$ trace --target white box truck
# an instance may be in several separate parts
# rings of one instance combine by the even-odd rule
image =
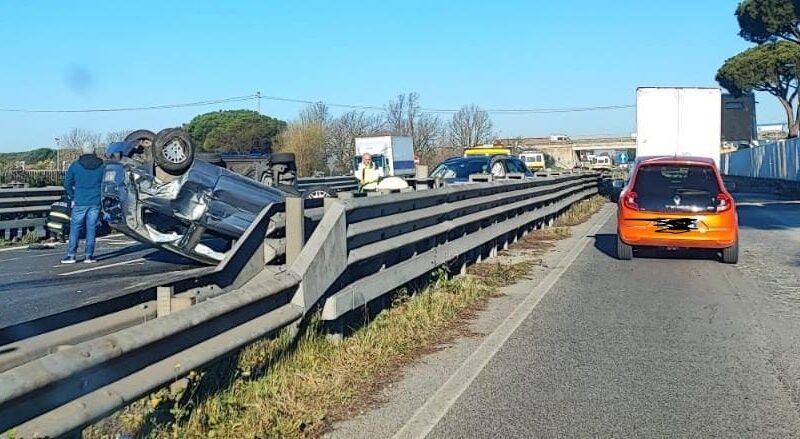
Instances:
[[[638,87],[636,94],[636,157],[669,156],[688,156],[713,158],[718,168],[720,165],[721,133],[721,90],[717,88],[679,87]]]
[[[361,137],[355,138],[355,156],[353,160],[353,164],[354,170],[358,169],[358,165],[361,161],[361,158],[364,153],[369,153],[372,157],[373,163],[382,170],[382,176],[407,176],[414,175],[415,171],[415,160],[412,138],[407,136],[378,136],[376,137]]]

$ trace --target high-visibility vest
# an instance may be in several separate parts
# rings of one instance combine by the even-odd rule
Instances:
[[[380,177],[380,173],[379,170],[372,166],[366,167],[361,164],[358,169],[357,176],[362,185],[368,183],[377,182]]]

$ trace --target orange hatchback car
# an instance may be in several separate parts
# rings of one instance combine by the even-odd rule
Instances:
[[[692,157],[650,157],[638,159],[628,184],[620,193],[617,220],[617,259],[632,260],[634,247],[649,247],[703,249],[716,249],[721,251],[723,263],[738,263],[738,216],[733,198],[725,188],[719,171],[712,159]]]

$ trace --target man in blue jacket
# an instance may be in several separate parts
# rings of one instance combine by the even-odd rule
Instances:
[[[104,171],[104,163],[95,153],[93,145],[85,144],[82,148],[82,155],[68,167],[64,181],[64,186],[68,205],[72,206],[67,254],[61,262],[65,264],[75,264],[80,235],[85,226],[85,263],[94,263],[95,235],[101,207],[101,187]]]

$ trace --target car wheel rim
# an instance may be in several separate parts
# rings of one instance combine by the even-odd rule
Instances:
[[[172,163],[178,164],[183,162],[187,159],[187,155],[183,145],[178,139],[174,139],[163,147],[162,150],[164,156],[166,160]]]
[[[330,195],[326,192],[321,190],[317,190],[310,193],[308,198],[325,198],[329,196]]]

